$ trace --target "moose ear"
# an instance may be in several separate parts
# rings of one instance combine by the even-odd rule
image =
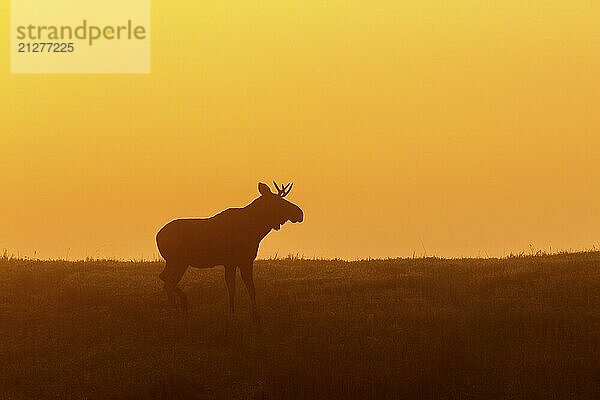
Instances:
[[[261,182],[261,183],[258,184],[258,189],[261,195],[263,195],[272,194],[271,190],[268,185],[265,184]]]

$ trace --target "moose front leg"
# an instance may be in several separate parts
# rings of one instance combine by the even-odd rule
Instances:
[[[252,310],[253,317],[256,322],[259,322],[256,303],[255,292],[255,288],[253,280],[253,265],[254,264],[250,263],[239,267],[243,281],[245,285],[250,299]]]

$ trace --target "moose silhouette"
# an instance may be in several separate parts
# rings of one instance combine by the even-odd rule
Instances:
[[[303,221],[304,215],[300,207],[284,199],[292,189],[293,183],[289,183],[280,187],[273,181],[278,193],[273,193],[267,184],[259,183],[258,188],[260,196],[243,208],[229,208],[209,218],[183,219],[176,219],[161,228],[156,237],[159,252],[166,262],[165,268],[159,276],[164,282],[164,287],[171,302],[187,314],[188,303],[187,296],[177,285],[188,267],[205,268],[221,265],[225,266],[225,279],[228,291],[230,312],[234,314],[235,280],[236,268],[240,268],[241,276],[249,295],[254,319],[258,321],[253,274],[253,263],[256,257],[261,240],[273,229],[278,230],[286,222],[298,223]]]

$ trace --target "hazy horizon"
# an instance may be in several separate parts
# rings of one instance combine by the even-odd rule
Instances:
[[[293,260],[316,261],[337,261],[350,262],[400,260],[406,260],[411,259],[420,260],[433,258],[443,260],[480,259],[507,259],[512,257],[549,256],[569,254],[577,254],[595,252],[600,252],[600,247],[594,245],[589,248],[571,248],[565,249],[550,247],[547,249],[538,248],[532,245],[518,251],[497,255],[483,254],[479,253],[475,255],[446,256],[434,253],[427,253],[425,248],[419,252],[415,251],[413,254],[407,255],[372,257],[357,257],[353,258],[335,257],[325,257],[316,255],[310,256],[298,253],[293,253],[281,254],[277,253],[260,255],[261,251],[255,261],[278,261]],[[74,258],[70,256],[70,248],[64,256],[50,257],[39,257],[35,250],[33,255],[12,252],[5,248],[0,250],[0,257],[10,259],[14,259],[40,261],[65,261],[70,262],[93,261],[136,262],[159,262],[164,261],[157,250],[150,256],[143,254],[139,257],[134,256],[130,257],[95,256],[91,255]]]

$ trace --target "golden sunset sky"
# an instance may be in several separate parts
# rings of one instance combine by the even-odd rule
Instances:
[[[0,249],[23,256],[76,259],[85,257],[156,258],[154,235],[161,226],[176,217],[209,216],[225,208],[245,205],[257,196],[257,181],[294,181],[289,199],[305,209],[304,224],[286,225],[263,240],[259,257],[297,253],[304,256],[354,258],[424,255],[452,256],[501,256],[522,251],[590,248],[600,243],[600,5],[591,0],[420,1],[154,1],[152,5],[152,72],[148,75],[10,75],[9,0],[0,2]]]

